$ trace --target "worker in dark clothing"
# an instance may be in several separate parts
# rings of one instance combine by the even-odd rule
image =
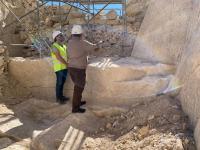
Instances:
[[[61,104],[65,104],[68,99],[70,98],[63,96],[63,90],[64,84],[66,80],[68,70],[67,69],[67,64],[68,66],[67,59],[67,48],[65,44],[64,45],[65,39],[61,32],[59,31],[54,31],[52,37],[53,35],[53,38],[54,42],[52,46],[52,50],[51,54],[53,62],[54,67],[54,71],[56,75],[56,100]]]
[[[82,105],[86,104],[86,101],[81,101],[82,97],[82,94],[85,86],[86,80],[86,76],[87,58],[88,52],[92,50],[98,50],[98,46],[87,41],[82,39],[83,34],[83,30],[81,26],[79,25],[74,25],[72,29],[72,36],[68,43],[68,56],[69,62],[68,67],[69,73],[74,84],[73,100],[72,105],[72,113],[84,113],[85,111],[85,109],[81,108]]]

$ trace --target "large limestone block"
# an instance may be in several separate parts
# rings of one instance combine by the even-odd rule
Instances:
[[[131,57],[123,58],[112,58],[106,57],[108,58],[99,58],[91,61],[93,62],[89,64],[89,65],[87,69],[88,73],[88,76],[95,77],[94,81],[95,80],[100,80],[101,84],[102,83],[104,82],[101,80],[105,80],[105,82],[112,81],[123,81],[140,79],[146,76],[161,75],[167,75],[175,73],[175,68],[173,65],[169,65],[157,63],[151,64],[153,63],[144,62],[140,60],[135,59]],[[87,79],[90,80],[91,78]]]
[[[185,47],[186,42],[187,38],[186,39],[187,33],[187,29],[189,25],[189,21],[192,4],[192,0],[178,0],[174,1],[158,0],[152,0],[149,6],[142,24],[137,38],[133,49],[132,56],[148,60],[155,61],[160,61],[166,63],[176,63]]]
[[[183,85],[183,87],[180,93],[180,97],[182,104],[183,109],[189,116],[193,125],[195,125],[197,122],[199,118],[200,114],[200,109],[199,111],[200,105],[199,99],[200,95],[200,78],[199,80],[200,73],[200,69],[199,67],[194,70],[194,71],[189,77],[189,78]]]
[[[10,76],[11,76],[19,82],[25,87],[32,92],[33,95],[40,98],[51,98],[55,97],[55,85],[56,77],[52,67],[53,67],[51,60],[51,58],[36,59],[32,59],[26,58],[26,59],[19,57],[15,58],[11,58],[10,61],[8,68],[9,68],[9,72]],[[72,93],[73,86],[72,81],[71,81],[69,76],[68,75],[67,81],[65,85],[65,92],[68,94]]]
[[[83,134],[93,133],[98,130],[101,126],[102,125],[101,123],[97,123],[99,119],[99,118],[94,115],[93,113],[86,111],[86,113],[82,114],[70,114],[64,119],[60,122],[49,128],[40,133],[39,135],[34,138],[32,142],[32,146],[34,150],[53,150],[58,149],[59,146],[64,138],[66,133],[70,131],[67,130],[70,130],[70,126],[72,126],[74,128],[78,129],[83,132],[85,133]],[[78,133],[75,132],[77,131],[72,130],[71,133],[71,137],[75,137],[71,139],[75,143],[78,138],[80,138]],[[96,125],[92,127],[91,128],[92,125]],[[53,136],[53,140],[52,138]]]
[[[16,78],[19,82],[28,87],[30,86],[34,87],[35,85],[36,87],[43,86],[50,86],[50,87],[55,84],[55,79],[52,66],[53,66],[51,60],[49,59],[30,59],[26,58],[26,59],[19,57],[15,57],[17,58],[11,58],[9,65],[9,74]],[[32,78],[32,80],[29,79]]]
[[[173,74],[175,69],[174,66],[169,65],[144,62],[135,59],[131,57],[127,58],[112,58],[98,58],[90,59],[90,64],[88,65],[87,72],[86,86],[84,92],[84,98],[88,99],[92,104],[92,102],[97,103],[100,99],[106,100],[106,104],[113,104],[112,99],[116,99],[117,96],[119,100],[114,102],[122,105],[122,100],[129,99],[142,96],[149,96],[158,92],[167,86],[170,79],[169,74]],[[47,98],[49,99],[55,97],[55,75],[52,68],[51,58],[36,59],[12,58],[9,64],[9,73],[12,77],[18,81],[32,93],[34,97],[43,98]],[[73,85],[68,75],[67,81],[65,85],[65,94],[69,96],[72,95],[73,89]]]
[[[174,72],[174,67],[162,64],[157,64],[145,63],[135,59],[131,58],[116,59],[112,58],[100,58],[95,61],[88,66],[87,72],[88,78],[87,77],[88,87],[88,91],[90,91],[90,97],[95,97],[98,99],[107,99],[105,98],[112,99],[127,99],[139,97],[144,96],[149,96],[163,90],[165,88],[166,88],[170,80],[170,77],[160,77],[160,75],[167,75]],[[154,77],[145,77],[147,76],[156,76]]]
[[[117,99],[127,99],[142,98],[155,95],[158,93],[159,93],[164,90],[167,86],[171,78],[172,77],[161,77],[163,78],[157,77],[147,77],[142,79],[137,81],[138,80],[127,81],[113,82],[101,89],[99,88],[93,87],[92,97],[96,97],[100,99],[106,99],[104,98],[115,99],[117,103]]]
[[[199,14],[200,3],[199,1],[195,1],[192,6],[192,10],[190,13],[191,16],[189,20],[190,24],[188,26],[188,32],[187,37],[184,37],[187,39],[185,49],[182,54],[182,56],[177,69],[176,75],[175,75],[178,80],[180,85],[184,85],[180,93],[180,97],[184,111],[188,114],[194,126],[196,124],[200,114],[199,109],[200,105],[199,100],[200,93],[199,95],[200,88],[199,84],[200,84],[199,76],[200,72],[200,68],[199,67],[200,63],[199,56],[200,58],[199,48],[200,44],[199,37],[200,39]]]

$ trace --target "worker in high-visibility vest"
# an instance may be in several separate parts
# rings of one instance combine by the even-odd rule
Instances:
[[[63,94],[63,90],[64,84],[66,80],[68,71],[67,68],[68,64],[67,59],[68,58],[67,53],[67,46],[64,44],[65,40],[64,36],[63,35],[60,31],[54,31],[52,35],[53,37],[54,42],[52,46],[51,56],[53,61],[54,73],[55,71],[56,77],[56,101],[61,104],[65,104],[68,99],[69,101],[69,98],[64,96]]]

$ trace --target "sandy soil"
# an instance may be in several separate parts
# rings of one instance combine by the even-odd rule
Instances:
[[[182,112],[181,107],[178,100],[167,97],[159,97],[145,103],[137,103],[126,110],[119,108],[98,108],[90,106],[85,116],[77,115],[71,114],[71,108],[70,103],[63,105],[59,105],[59,104],[42,100],[33,99],[23,99],[5,98],[0,100],[0,144],[0,148],[9,149],[30,149],[30,144],[32,140],[32,137],[36,137],[35,133],[42,132],[46,129],[59,123],[68,118],[68,123],[73,123],[74,119],[79,122],[83,117],[85,121],[84,126],[89,126],[93,132],[86,132],[86,137],[80,149],[86,150],[101,149],[101,150],[108,149],[115,149],[120,150],[124,149],[152,150],[152,149],[161,150],[165,149],[168,150],[195,150],[195,143],[193,137],[193,132],[190,128],[188,117]],[[100,128],[96,128],[95,124],[90,122],[97,120]],[[81,131],[84,127],[79,126]],[[61,143],[57,144],[57,149]]]

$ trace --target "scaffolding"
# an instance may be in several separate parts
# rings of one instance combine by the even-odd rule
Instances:
[[[40,38],[41,38],[40,32],[41,28],[41,23],[40,25],[41,17],[40,19],[41,11],[41,7],[48,6],[54,6],[61,7],[66,5],[70,6],[70,8],[65,16],[65,21],[69,20],[68,19],[68,17],[71,12],[72,8],[76,8],[76,9],[80,10],[81,13],[85,13],[88,17],[85,24],[89,26],[89,25],[93,25],[92,20],[103,11],[106,10],[108,11],[107,6],[109,5],[115,4],[119,4],[122,6],[119,8],[115,9],[114,5],[112,7],[110,10],[112,9],[120,11],[120,16],[123,21],[122,26],[123,24],[123,36],[125,37],[127,34],[127,27],[126,8],[126,0],[34,0],[36,1],[35,6],[35,8],[34,8],[23,15],[21,16],[17,16],[12,10],[8,8],[9,10],[15,18],[15,20],[5,26],[4,28],[6,28],[18,22],[21,24],[23,19],[31,14],[33,14],[37,16],[36,19],[37,17],[36,25],[37,23],[37,32]],[[99,9],[95,8],[96,5],[102,5],[103,7]],[[124,51],[124,39],[126,38],[123,38],[122,50],[123,49]],[[62,26],[60,21],[61,30],[62,30]],[[61,12],[60,15],[63,15]],[[5,7],[8,7],[5,5],[4,3]],[[62,17],[64,16],[60,16],[60,18]],[[56,6],[55,4],[56,2]]]
[[[69,12],[66,15],[65,21],[66,20],[67,20],[72,8],[74,8],[78,9],[83,12],[87,14],[87,16],[91,16],[93,17],[88,17],[87,20],[86,24],[92,24],[91,21],[99,14],[104,10],[109,10],[105,8],[108,7],[106,6],[113,4],[121,4],[122,6],[120,11],[118,7],[118,9],[120,12],[121,18],[123,19],[124,33],[125,35],[127,32],[127,27],[126,8],[126,0],[36,0],[36,8],[34,8],[34,9],[19,17],[16,15],[10,10],[13,15],[15,18],[16,19],[12,22],[6,25],[5,28],[6,28],[16,23],[16,22],[20,22],[21,24],[21,20],[27,16],[33,13],[34,13],[37,15],[38,33],[40,29],[40,8],[46,5],[47,4],[51,3],[52,7],[56,1],[59,4],[56,6],[60,7],[64,5],[66,5],[70,6]],[[104,5],[101,9],[97,9],[96,10],[95,5],[99,5],[100,4]],[[111,9],[115,9],[114,7]]]

